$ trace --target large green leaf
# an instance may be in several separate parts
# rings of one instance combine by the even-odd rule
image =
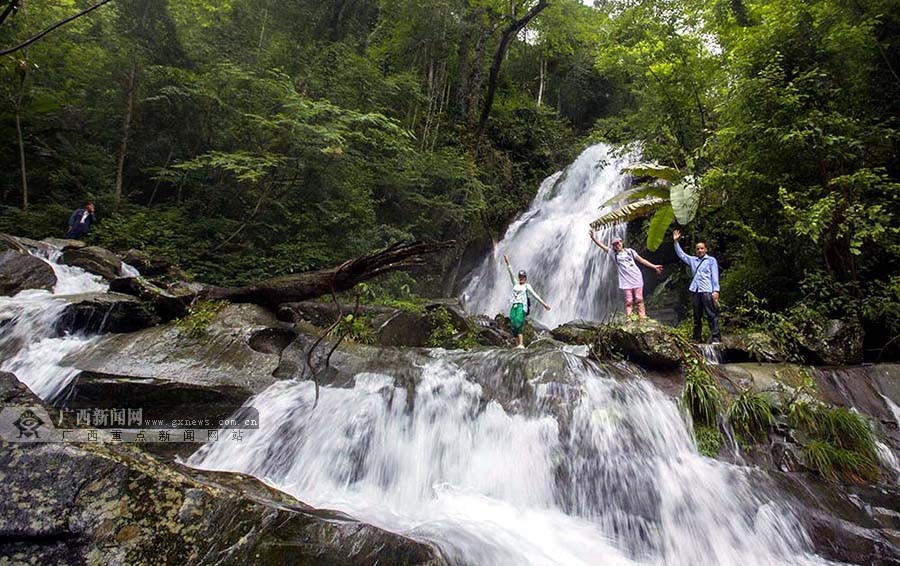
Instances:
[[[669,197],[669,191],[668,187],[652,185],[653,184],[642,184],[617,194],[606,201],[598,208],[602,209],[611,205],[624,200],[629,200],[638,199],[650,196],[665,198]]]
[[[634,176],[650,176],[665,180],[675,184],[684,178],[684,174],[675,168],[651,163],[640,163],[627,166],[623,169],[623,173],[630,174]]]
[[[694,177],[689,175],[685,177],[683,181],[672,186],[670,190],[670,198],[675,216],[682,225],[690,223],[695,217],[699,204],[700,192],[699,188],[695,181]]]
[[[647,197],[638,201],[627,204],[600,217],[591,224],[591,228],[598,229],[604,226],[626,222],[642,217],[646,216],[660,208],[660,207],[669,203],[668,199],[656,197]]]
[[[656,251],[664,240],[668,228],[676,217],[672,206],[668,205],[658,209],[650,220],[647,239],[647,246],[650,251]]]

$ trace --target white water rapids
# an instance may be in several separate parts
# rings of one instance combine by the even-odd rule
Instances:
[[[48,253],[33,253],[52,267],[58,281],[52,291],[40,290],[24,290],[11,297],[0,296],[0,371],[12,372],[37,395],[43,399],[52,399],[59,395],[79,372],[73,368],[64,366],[60,363],[66,356],[83,348],[95,338],[81,333],[58,334],[57,325],[62,314],[68,304],[64,297],[86,293],[107,291],[108,286],[100,277],[89,273],[80,268],[57,263],[60,254],[57,249]]]
[[[613,260],[591,241],[589,235],[590,224],[601,214],[600,206],[610,198],[628,188],[631,177],[622,174],[622,168],[637,160],[637,155],[630,153],[618,156],[608,144],[597,144],[586,149],[563,171],[555,173],[543,181],[530,207],[516,218],[508,228],[503,238],[473,273],[461,296],[469,311],[491,315],[508,312],[511,284],[502,257],[507,253],[514,271],[527,270],[529,283],[553,308],[548,312],[534,304],[530,317],[551,328],[576,319],[601,320],[620,307]],[[598,232],[598,238],[608,245],[615,236],[625,237],[625,226],[621,225]]]
[[[226,438],[206,445],[187,462],[198,468],[246,472],[317,507],[337,509],[381,527],[436,544],[454,564],[563,565],[596,564],[729,564],[752,565],[821,563],[800,524],[760,472],[701,457],[675,403],[644,380],[613,380],[601,367],[571,353],[515,353],[493,350],[472,357],[437,351],[422,369],[413,398],[388,375],[358,373],[353,388],[322,387],[319,405],[313,410],[314,390],[311,382],[280,381],[247,403],[260,411],[260,429],[245,431],[241,441]],[[566,375],[559,381],[534,380],[535,400],[515,413],[485,395],[477,376],[497,368],[498,356],[507,364],[523,363],[523,356],[565,355]]]

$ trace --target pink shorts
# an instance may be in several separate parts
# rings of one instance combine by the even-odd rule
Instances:
[[[625,296],[625,302],[638,302],[643,300],[643,290],[641,286],[636,288],[628,289],[623,289]]]

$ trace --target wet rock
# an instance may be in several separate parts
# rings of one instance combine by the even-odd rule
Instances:
[[[202,287],[188,283],[177,283],[162,287],[157,285],[152,281],[143,277],[121,277],[111,280],[109,287],[109,291],[130,295],[152,304],[157,315],[163,321],[168,321],[185,315],[192,301]]]
[[[128,334],[116,334],[105,337],[64,361],[80,370],[103,376],[108,379],[125,378],[138,382],[146,379],[148,383],[170,386],[205,387],[224,390],[235,390],[245,398],[264,389],[274,381],[273,372],[279,363],[278,355],[256,351],[249,342],[261,330],[280,327],[280,323],[267,311],[261,307],[245,304],[225,306],[215,317],[199,339],[183,336],[174,322]]]
[[[799,339],[800,350],[807,362],[814,365],[845,365],[862,363],[863,357],[864,331],[858,322],[837,320],[817,320],[812,318],[805,321],[801,326],[801,335]]]
[[[682,361],[682,352],[678,339],[671,329],[653,321],[647,320],[640,322],[619,322],[611,324],[597,324],[593,350],[598,357],[621,357],[649,369],[662,370],[678,368]]]
[[[152,256],[140,250],[130,249],[121,255],[121,260],[134,267],[145,277],[164,277],[176,279],[187,279],[186,274],[169,259],[164,257]]]
[[[317,510],[241,474],[202,472],[175,464],[163,464],[130,445],[39,443],[6,445],[0,452],[0,467],[3,471],[4,497],[0,499],[0,554],[18,562],[49,564],[93,563],[102,564],[320,564],[353,565],[361,564],[434,565],[446,564],[438,552],[432,547],[351,519],[340,513]]]
[[[320,328],[327,328],[339,317],[344,317],[355,312],[357,317],[361,318],[371,330],[376,344],[383,346],[392,346],[421,347],[426,346],[434,325],[425,313],[416,313],[388,307],[360,305],[357,309],[354,305],[307,301],[281,304],[277,313],[279,320],[295,323],[304,322]]]
[[[0,295],[14,295],[22,290],[35,289],[52,290],[58,281],[52,268],[49,264],[37,257],[12,250],[0,252]]]
[[[113,292],[114,293],[89,293],[64,297],[69,304],[60,316],[57,327],[61,333],[80,331],[95,333],[123,333],[132,332],[158,324],[160,320],[153,311],[152,306],[142,302],[132,296]]]
[[[578,345],[592,345],[600,332],[598,324],[585,321],[576,320],[561,325],[550,331],[553,338],[567,344]]]
[[[40,242],[59,250],[64,250],[68,248],[82,248],[88,245],[84,242],[79,240],[49,237],[51,238],[45,238]]]
[[[0,405],[16,405],[39,404],[40,400],[32,393],[24,383],[20,382],[14,374],[9,372],[0,371]]]
[[[491,346],[507,346],[511,344],[513,340],[513,336],[508,330],[504,330],[495,320],[483,315],[477,315],[473,320],[478,343],[482,345]]]
[[[881,524],[873,508],[876,501],[881,511],[890,506],[895,511],[900,508],[896,488],[884,486],[876,488],[831,485],[809,474],[773,474],[783,492],[794,498],[793,506],[798,517],[809,535],[816,553],[828,559],[846,563],[881,565],[900,565],[900,548],[897,544],[896,531]],[[885,497],[888,493],[894,496]]]
[[[79,267],[89,272],[103,277],[108,280],[116,279],[122,275],[121,267],[122,263],[121,259],[111,252],[103,248],[96,246],[87,246],[79,248],[71,247],[64,250],[60,260],[61,263],[72,266]]]
[[[0,251],[10,250],[25,254],[32,252],[41,252],[46,253],[51,251],[52,247],[47,243],[23,237],[0,233]]]
[[[731,363],[754,362],[774,363],[786,361],[786,356],[779,344],[769,335],[759,332],[748,332],[722,336],[721,349],[722,363]]]

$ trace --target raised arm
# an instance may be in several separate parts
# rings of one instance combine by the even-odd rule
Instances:
[[[512,285],[515,286],[516,284],[516,279],[512,268],[509,261],[508,255],[504,254],[504,259],[505,263],[510,279]]]
[[[609,247],[604,244],[596,239],[595,233],[596,232],[592,229],[591,228],[590,233],[591,240],[605,252],[609,253]]]
[[[679,258],[682,261],[692,268],[693,268],[693,258],[685,253],[680,246],[679,241],[681,237],[681,232],[677,229],[673,231],[673,236],[674,246],[676,254]]]

